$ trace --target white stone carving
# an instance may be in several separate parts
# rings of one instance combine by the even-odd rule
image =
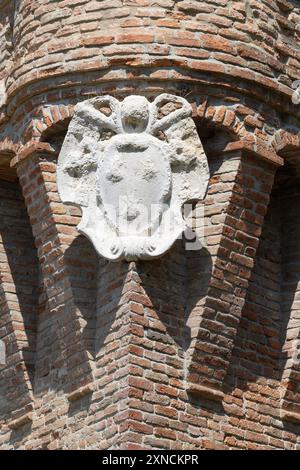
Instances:
[[[130,260],[154,258],[163,255],[187,227],[182,214],[182,205],[188,201],[202,200],[206,194],[209,177],[207,159],[192,118],[192,110],[190,105],[185,99],[172,95],[164,94],[159,96],[151,103],[144,97],[135,95],[127,97],[121,102],[110,96],[99,97],[85,101],[77,105],[58,159],[58,191],[63,202],[78,205],[82,210],[82,220],[77,229],[91,240],[99,254],[110,260]]]
[[[0,365],[5,365],[6,363],[6,351],[5,344],[3,340],[0,340]]]

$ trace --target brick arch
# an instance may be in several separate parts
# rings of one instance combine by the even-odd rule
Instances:
[[[206,101],[198,107],[194,107],[194,117],[199,117],[203,123],[210,127],[224,131],[229,135],[230,139],[223,150],[230,151],[243,149],[248,152],[258,155],[264,160],[272,162],[281,165],[282,160],[277,149],[272,144],[275,138],[274,136],[267,136],[260,128],[256,127],[256,123],[257,119],[252,115],[244,113],[241,118],[235,106],[213,105]],[[251,127],[251,131],[246,130],[248,125]]]
[[[74,105],[51,105],[53,106],[41,107],[36,114],[36,117],[30,123],[27,129],[26,129],[24,137],[26,142],[32,140],[46,142],[48,137],[56,134],[66,129],[73,115]]]
[[[10,155],[15,156],[18,150],[19,146],[19,145],[12,142],[11,140],[6,139],[0,142],[0,154],[1,158],[3,155]]]
[[[236,141],[243,137],[246,131],[245,127],[243,123],[238,116],[235,110],[230,107],[227,107],[223,105],[213,105],[206,101],[196,108],[196,113],[194,113],[194,117],[200,118],[207,126],[222,130],[226,132],[231,136],[233,141]]]
[[[209,128],[222,131],[228,134],[229,138],[226,144],[226,150],[243,149],[259,155],[265,160],[277,162],[282,159],[278,156],[280,148],[274,145],[275,139],[279,140],[279,135],[285,135],[284,131],[278,131],[275,136],[267,136],[260,128],[256,127],[257,120],[250,109],[248,115],[245,111],[241,114],[237,105],[212,104],[209,97],[204,96],[200,105],[194,96],[190,101],[193,108],[193,117]],[[35,116],[30,123],[23,135],[25,144],[17,149],[18,154],[23,152],[26,147],[34,142],[47,143],[52,144],[52,140],[57,136],[62,136],[66,131],[69,123],[74,113],[74,104],[60,104],[41,107],[35,112]],[[246,129],[250,125],[251,130]]]
[[[229,103],[225,106],[223,102],[216,103],[213,97],[206,95],[202,95],[199,106],[199,100],[196,92],[191,90],[191,97],[190,102],[193,107],[193,117],[201,120],[201,123],[217,130],[221,130],[227,133],[233,142],[241,140],[249,147],[255,151],[255,147],[262,149],[273,149],[274,153],[278,153],[278,140],[286,140],[290,138],[297,138],[297,136],[283,130],[279,130],[275,135],[269,135],[262,128],[260,115],[253,109],[249,109],[241,103]],[[28,126],[23,135],[25,144],[31,140],[46,142],[48,137],[64,131],[73,115],[75,103],[73,102],[64,104],[57,104],[42,106],[35,110]]]
[[[233,108],[222,105],[210,105],[207,100],[199,106],[194,102],[191,103],[193,107],[193,118],[199,118],[209,126],[225,131],[231,136],[233,141],[244,139],[250,140],[252,134],[246,130],[244,123],[238,116]],[[32,120],[25,133],[25,141],[33,140],[46,141],[49,136],[66,129],[66,128],[74,113],[74,105],[56,105],[48,106],[39,110],[36,117]]]

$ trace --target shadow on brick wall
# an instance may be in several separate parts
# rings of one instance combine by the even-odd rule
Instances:
[[[271,198],[267,215],[266,215],[256,256],[239,325],[236,336],[229,369],[225,381],[225,387],[231,391],[237,388],[244,390],[248,389],[249,383],[254,383],[261,377],[273,380],[278,379],[278,362],[280,351],[280,337],[281,319],[280,300],[281,276],[280,265],[281,261],[280,244],[280,222],[277,198]]]
[[[295,340],[299,335],[298,305],[300,273],[298,258],[300,251],[300,223],[298,197],[300,197],[299,184],[287,177],[286,169],[278,171],[275,181],[256,256],[255,261],[239,326],[237,332],[229,370],[225,379],[224,390],[230,393],[237,388],[241,390],[250,392],[249,403],[257,397],[262,386],[270,387],[259,398],[256,405],[260,413],[268,415],[271,406],[275,417],[280,420],[280,398],[278,392],[283,380],[287,375],[287,368],[291,367],[291,358],[295,344]],[[281,421],[281,425],[288,432],[299,434],[299,424]],[[271,393],[274,388],[274,397]]]
[[[66,265],[67,274],[71,285],[73,296],[73,300],[85,324],[83,327],[82,340],[84,346],[91,356],[94,356],[95,327],[96,317],[97,287],[97,281],[99,258],[91,242],[85,237],[81,235],[76,237],[70,246],[66,251],[64,257]]]
[[[66,341],[67,358],[66,359],[66,375],[64,378],[64,383],[67,394],[73,394],[82,387],[93,382],[94,378],[95,345],[96,319],[97,285],[98,261],[98,256],[89,240],[80,235],[74,239],[74,240],[66,251],[64,257],[67,279],[70,284],[72,294],[70,304],[68,321],[66,327],[68,334]]]
[[[1,375],[0,394],[10,413],[31,403],[32,398],[31,393],[34,387],[37,318],[38,312],[39,280],[39,271],[37,255],[30,224],[18,183],[14,182],[0,181],[0,278],[1,282],[0,289],[0,301],[1,321],[0,325],[1,337],[6,344],[7,368],[1,368]]]
[[[105,392],[106,380],[109,386],[110,380],[109,376],[114,373],[114,354],[120,347],[114,347],[116,331],[120,328],[119,323],[125,322],[122,318],[122,298],[126,277],[128,273],[128,262],[110,263],[99,257],[90,241],[85,236],[78,236],[66,251],[65,256],[68,278],[71,284],[73,301],[76,307],[81,326],[76,332],[75,357],[68,379],[71,392],[75,392],[75,398],[70,402],[68,412],[70,417],[80,413],[81,419],[93,413],[92,404],[94,384],[97,378],[103,381],[103,397],[97,396],[97,409],[107,405],[107,401],[111,401],[112,397],[107,398]],[[76,390],[89,383],[91,387],[87,394],[76,396]],[[118,381],[114,381],[116,388],[118,387]]]
[[[149,262],[139,262],[137,265],[137,271],[140,276],[142,285],[153,306],[156,313],[162,324],[166,329],[165,333],[162,332],[160,340],[171,343],[174,342],[180,348],[185,351],[189,348],[191,340],[193,327],[196,327],[201,313],[201,301],[205,297],[211,275],[212,265],[211,256],[205,248],[197,251],[186,251],[184,240],[177,240],[173,247],[166,255],[159,259]]]

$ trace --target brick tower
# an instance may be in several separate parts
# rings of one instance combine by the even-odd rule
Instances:
[[[297,352],[300,347],[300,208],[299,163],[300,82],[300,1],[291,0],[0,0],[0,397],[0,449],[300,449],[300,362]],[[97,255],[93,243],[76,230],[82,215],[78,206],[63,204],[57,190],[57,161],[77,104],[107,94],[121,102],[130,95],[142,95],[151,102],[166,93],[185,99],[193,108],[193,119],[209,164],[210,179],[207,197],[194,207],[196,224],[204,233],[204,247],[188,252],[180,239],[159,259],[111,262]]]

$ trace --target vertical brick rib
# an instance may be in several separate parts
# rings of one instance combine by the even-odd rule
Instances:
[[[236,334],[245,300],[249,280],[252,270],[263,222],[267,209],[276,166],[270,163],[264,163],[258,159],[247,154],[238,153],[231,155],[227,155],[227,159],[220,167],[216,185],[212,185],[210,193],[218,192],[217,199],[224,197],[225,204],[222,208],[222,220],[220,219],[222,230],[217,243],[218,247],[216,254],[213,258],[213,267],[197,335],[192,344],[190,362],[188,366],[187,382],[190,390],[202,394],[218,399],[223,397],[222,387],[228,368]],[[218,183],[222,179],[231,183]],[[212,196],[208,195],[208,204]],[[206,239],[210,244],[210,235]],[[212,205],[218,204],[216,199]],[[224,189],[228,190],[227,194]]]
[[[82,282],[79,278],[80,270],[84,263],[86,282],[94,283],[89,271],[96,277],[97,265],[97,258],[91,259],[82,251],[77,250],[76,260],[70,250],[76,249],[77,237],[76,226],[78,222],[78,211],[71,207],[67,209],[62,205],[58,197],[56,183],[56,166],[55,159],[49,161],[49,155],[43,154],[41,150],[36,152],[34,145],[31,150],[26,149],[26,155],[27,159],[21,162],[17,169],[31,223],[40,262],[45,292],[44,309],[40,316],[39,329],[39,354],[37,358],[36,381],[36,386],[39,391],[49,388],[56,389],[62,388],[71,394],[79,388],[93,382],[93,355],[89,352],[82,333],[85,325],[90,321],[84,317],[86,306],[85,302],[87,294],[84,290],[80,291]],[[76,284],[80,300],[74,296],[72,282]],[[58,377],[55,371],[56,368],[61,371]],[[91,298],[93,293],[91,288]],[[93,315],[92,310],[89,315]]]
[[[6,351],[6,364],[1,366],[0,399],[0,413],[2,418],[10,416],[8,422],[10,427],[15,429],[30,420],[30,413],[34,406],[33,397],[36,345],[36,335],[38,308],[38,262],[33,242],[33,238],[29,221],[17,181],[11,182],[1,180],[0,185],[0,288],[0,338],[4,340]]]

